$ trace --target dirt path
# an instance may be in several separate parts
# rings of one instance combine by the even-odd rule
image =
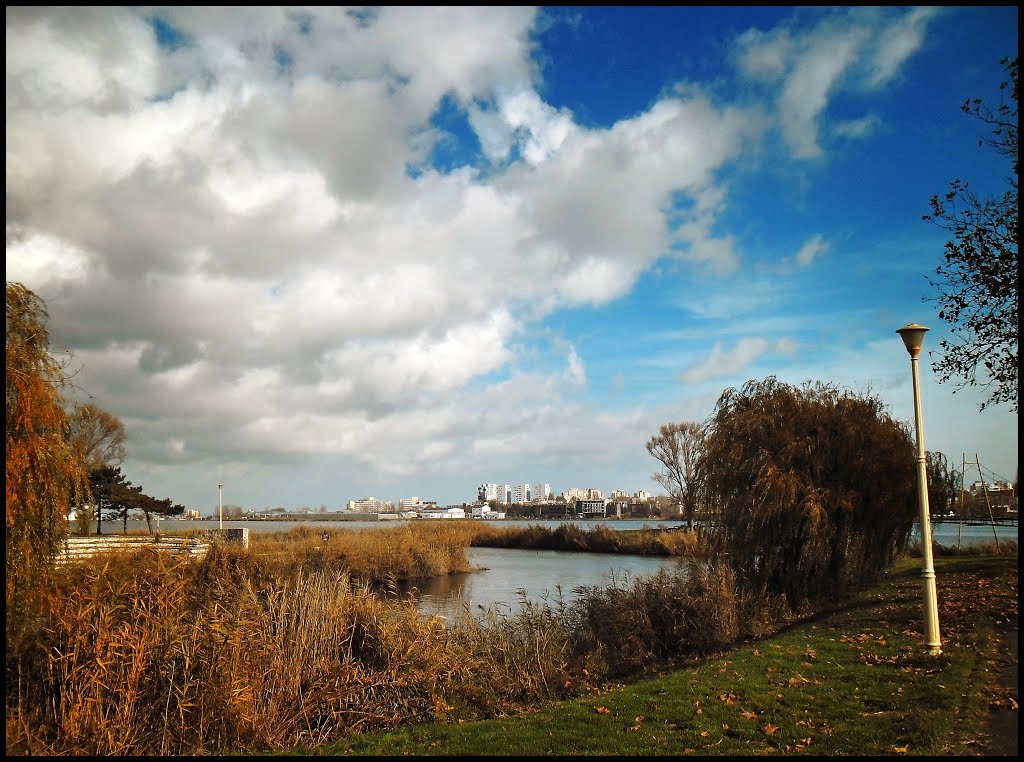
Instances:
[[[1000,696],[1000,702],[992,711],[989,729],[989,740],[984,756],[1018,756],[1019,746],[1019,718],[1017,704],[1019,697],[1019,659],[1018,654],[1019,640],[1018,617],[1015,613],[1001,636],[1006,655],[1000,664],[1001,683],[1005,690]]]

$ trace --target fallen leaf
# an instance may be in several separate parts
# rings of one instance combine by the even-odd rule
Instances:
[[[608,713],[610,713],[611,710],[605,707],[601,706],[602,707],[595,707],[595,710],[599,713],[603,714]]]
[[[766,725],[762,727],[762,731],[767,735],[771,735],[775,733],[778,729],[778,727],[770,724],[766,724]]]
[[[748,710],[745,711],[740,714],[745,719],[752,720],[757,718],[757,714],[755,712]]]
[[[707,731],[701,731],[700,734],[701,737],[707,737],[709,736],[709,732]]]
[[[901,747],[893,747],[893,751],[898,754],[907,754],[909,746],[903,746]]]

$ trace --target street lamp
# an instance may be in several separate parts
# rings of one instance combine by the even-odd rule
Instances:
[[[219,512],[220,522],[219,526],[220,530],[223,530],[223,505],[222,494],[223,484],[218,484],[219,498]]]
[[[911,358],[917,450],[918,496],[920,515],[923,569],[922,574],[925,603],[925,644],[930,655],[937,655],[941,653],[936,586],[933,559],[927,486],[926,457],[924,445],[923,424],[920,391],[918,360],[925,334],[930,328],[911,323],[896,331],[901,337]]]

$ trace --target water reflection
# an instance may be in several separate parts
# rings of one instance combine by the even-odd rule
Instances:
[[[482,570],[466,574],[455,574],[421,581],[413,588],[399,588],[399,594],[414,594],[419,612],[428,616],[439,615],[452,619],[462,612],[480,618],[490,613],[507,616],[518,610],[524,601],[555,606],[561,601],[567,604],[575,600],[577,588],[630,583],[637,578],[676,568],[679,560],[669,557],[652,557],[597,553],[580,553],[560,551],[471,548],[466,552],[470,562]]]

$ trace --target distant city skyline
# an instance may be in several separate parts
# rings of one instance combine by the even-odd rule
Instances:
[[[924,221],[932,198],[960,178],[981,198],[1004,193],[1012,170],[1006,157],[980,143],[990,128],[960,111],[967,98],[998,106],[1008,76],[1000,60],[1018,55],[1018,7],[1012,6],[384,6],[372,8],[273,6],[8,6],[6,13],[7,280],[23,283],[46,303],[51,347],[71,375],[70,398],[94,403],[123,421],[127,435],[123,475],[150,495],[209,513],[219,501],[256,508],[338,505],[361,496],[425,495],[443,505],[473,501],[475,486],[510,473],[544,478],[554,487],[662,492],[650,476],[659,468],[644,446],[665,422],[708,421],[722,392],[772,376],[785,383],[823,382],[878,396],[896,419],[914,425],[910,362],[896,329],[912,322],[929,326],[920,363],[925,446],[956,464],[977,454],[990,474],[1012,482],[1018,472],[1018,417],[1004,406],[978,412],[985,390],[938,383],[932,368],[941,340],[950,337],[927,279],[942,262],[950,233]]]

